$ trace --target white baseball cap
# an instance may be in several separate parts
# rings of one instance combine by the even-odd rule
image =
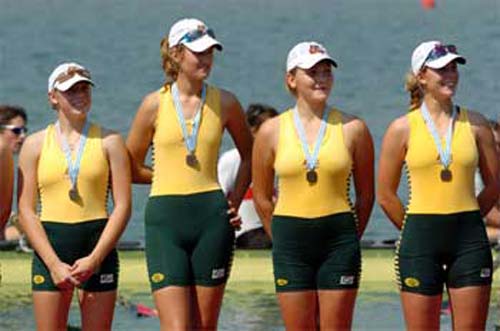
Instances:
[[[209,29],[204,22],[194,18],[185,18],[178,21],[171,27],[168,38],[169,43],[169,47],[173,47],[182,44],[194,52],[202,52],[214,46],[219,50],[224,49],[221,43],[215,39],[215,35],[213,30]]]
[[[292,48],[288,54],[286,66],[287,72],[292,70],[297,67],[304,69],[308,69],[312,67],[319,62],[324,60],[328,60],[334,67],[337,67],[337,63],[333,59],[328,53],[325,47],[318,43],[313,41],[299,43]]]
[[[63,92],[68,90],[74,85],[79,82],[87,82],[92,85],[94,85],[89,71],[81,65],[77,63],[71,62],[67,62],[59,65],[53,70],[49,77],[48,82],[48,90],[49,92],[55,89]]]
[[[430,68],[437,69],[444,68],[449,62],[455,61],[460,64],[465,64],[466,60],[464,57],[458,54],[454,45],[445,45],[439,41],[426,41],[428,42],[423,42],[417,46],[413,52],[411,62],[412,72],[416,75],[425,66]]]

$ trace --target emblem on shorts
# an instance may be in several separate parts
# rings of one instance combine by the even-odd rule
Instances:
[[[100,283],[103,284],[109,284],[114,282],[114,275],[112,274],[101,274],[100,277]]]
[[[353,285],[355,280],[355,276],[351,275],[344,275],[340,277],[340,285]]]
[[[225,270],[224,268],[221,268],[217,269],[212,269],[212,274],[211,278],[214,279],[219,279],[224,277],[225,275]]]
[[[416,278],[411,277],[407,277],[404,281],[405,285],[412,288],[421,286],[420,285],[420,281]]]
[[[480,272],[480,277],[483,278],[487,278],[491,277],[491,269],[489,268],[482,268]]]
[[[34,274],[33,279],[34,284],[38,284],[37,285],[41,284],[45,282],[45,280],[44,276],[40,275],[35,275]]]
[[[279,286],[284,286],[288,285],[289,281],[286,279],[282,278],[278,278],[276,281],[276,284]]]
[[[165,275],[161,273],[153,273],[155,274],[151,275],[151,279],[153,283],[158,283],[164,280],[165,279]]]

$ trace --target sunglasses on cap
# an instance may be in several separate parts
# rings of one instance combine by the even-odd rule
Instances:
[[[429,54],[426,59],[425,62],[430,61],[432,61],[440,58],[448,54],[448,53],[457,54],[457,49],[455,45],[447,45],[437,44]]]
[[[59,83],[63,83],[74,77],[77,74],[90,80],[91,78],[90,72],[88,70],[76,67],[69,67],[67,71],[66,72],[59,75],[55,80],[55,81]]]
[[[11,131],[16,135],[26,134],[28,132],[28,128],[24,126],[20,126],[8,125],[0,125],[0,128],[3,129],[7,129]]]
[[[198,28],[198,29],[188,32],[180,39],[179,43],[184,42],[189,43],[197,40],[206,35],[208,35],[213,38],[215,39],[215,34],[213,30],[212,29],[204,28]]]

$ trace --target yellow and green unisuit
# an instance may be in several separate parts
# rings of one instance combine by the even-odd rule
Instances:
[[[198,161],[196,166],[188,165],[186,161],[187,151],[171,93],[171,85],[167,84],[159,90],[159,106],[155,123],[155,132],[153,138],[153,178],[150,195],[145,212],[146,252],[150,284],[153,291],[172,285],[181,286],[199,285],[204,286],[215,286],[225,283],[229,275],[233,252],[234,240],[234,230],[230,224],[227,213],[228,205],[217,179],[217,160],[224,127],[221,118],[221,105],[220,90],[212,86],[207,86],[206,100],[201,110],[201,119],[195,153]],[[186,120],[189,133],[193,124],[192,120]]]
[[[37,174],[40,208],[40,218],[42,225],[53,248],[61,261],[71,265],[78,259],[89,255],[95,247],[106,224],[108,215],[107,204],[109,181],[109,164],[103,149],[101,127],[91,123],[81,161],[79,174],[77,178],[79,198],[73,201],[68,195],[71,186],[66,158],[56,137],[56,130],[54,125],[49,125],[46,129],[43,143],[38,163]],[[86,282],[81,285],[82,289],[89,291],[108,291],[117,289],[119,264],[116,250],[112,250],[105,258],[95,273]],[[48,269],[39,256],[35,253],[32,265],[32,287],[34,291],[57,291],[58,289],[53,282]]]
[[[352,158],[344,142],[342,126],[342,113],[333,108],[328,116],[326,130],[318,153],[317,182],[311,183],[306,180],[305,156],[295,128],[292,110],[287,110],[279,116],[279,137],[274,166],[278,178],[279,194],[272,221],[273,247],[273,262],[276,292],[327,289],[346,289],[358,287],[361,267],[361,257],[357,229],[357,221],[349,197],[349,186],[352,167]]]
[[[488,285],[492,282],[492,257],[483,222],[480,215],[474,187],[474,176],[478,163],[478,152],[466,109],[460,108],[454,124],[451,149],[452,162],[449,168],[452,175],[450,180],[443,180],[440,175],[443,168],[439,160],[439,154],[431,134],[427,128],[419,108],[407,114],[410,131],[405,162],[408,173],[409,191],[409,201],[398,247],[396,253],[396,271],[401,290],[426,295],[441,295],[444,283],[448,288]]]

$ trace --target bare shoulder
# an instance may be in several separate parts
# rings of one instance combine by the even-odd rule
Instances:
[[[476,126],[488,126],[488,121],[485,116],[480,113],[476,111],[470,110],[468,110],[467,113],[468,118],[471,125]]]
[[[23,144],[23,148],[25,146],[28,148],[37,150],[41,150],[45,137],[46,133],[46,129],[45,129],[38,131],[28,136],[25,140]]]
[[[342,123],[343,125],[346,129],[355,133],[361,133],[369,130],[365,122],[360,118],[352,114],[347,113],[342,111],[338,111],[341,113],[342,117]]]
[[[114,130],[105,127],[101,127],[101,134],[105,148],[110,147],[112,147],[116,145],[123,145],[124,141],[120,133]]]
[[[402,137],[408,135],[410,128],[408,119],[407,115],[402,115],[391,122],[388,127],[385,134],[389,134],[398,136]]]
[[[46,129],[43,129],[32,134],[27,137],[24,142],[21,148],[20,155],[20,160],[27,158],[36,158],[40,155],[45,137],[46,133]]]
[[[271,137],[278,134],[279,130],[280,118],[280,116],[276,116],[274,117],[269,119],[264,122],[261,126],[258,131],[258,134],[263,136],[264,137]]]
[[[220,93],[221,105],[223,110],[230,110],[234,108],[235,107],[241,107],[239,102],[237,98],[233,93],[223,89],[220,89]]]
[[[139,109],[140,111],[150,115],[155,115],[157,111],[159,104],[160,91],[156,90],[146,95],[143,99],[141,105]]]

